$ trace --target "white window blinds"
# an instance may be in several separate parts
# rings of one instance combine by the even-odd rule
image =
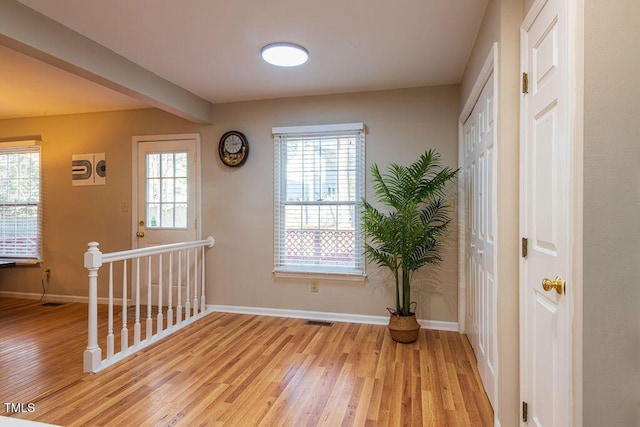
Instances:
[[[0,142],[0,257],[41,259],[41,221],[42,215],[41,192],[41,170],[40,165],[41,149],[39,141],[21,141],[17,142]]]
[[[275,222],[275,271],[348,274],[364,274],[363,244],[360,226],[360,203],[364,193],[365,142],[363,123],[355,124],[274,128],[275,176],[274,190]]]

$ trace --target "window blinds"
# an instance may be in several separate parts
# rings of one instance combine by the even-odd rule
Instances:
[[[40,166],[41,149],[39,141],[22,141],[18,142],[6,142],[0,143],[0,257],[29,258],[41,259],[41,220],[42,216]]]
[[[363,243],[360,228],[360,202],[364,194],[364,132],[362,124],[315,126],[308,127],[274,128],[275,159],[274,212],[275,270],[280,271],[364,274]]]

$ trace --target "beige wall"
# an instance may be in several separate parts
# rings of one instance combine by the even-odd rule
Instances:
[[[461,84],[461,108],[464,106],[467,100],[485,61],[494,43],[499,40],[500,28],[500,18],[501,0],[490,0],[485,11],[482,23],[475,41],[474,46],[467,63]]]
[[[640,261],[640,122],[637,117],[640,112],[640,86],[636,83],[640,64],[640,3],[636,0],[611,1],[603,0],[585,0],[584,161],[584,275],[583,417],[585,426],[640,426]]]
[[[49,294],[86,295],[86,275],[82,265],[82,256],[88,241],[97,240],[105,252],[130,248],[131,234],[130,212],[121,212],[121,202],[131,199],[131,135],[200,132],[202,139],[203,204],[203,236],[214,235],[217,245],[209,254],[211,283],[207,303],[217,304],[339,312],[372,315],[386,315],[385,307],[394,305],[387,275],[368,267],[369,278],[365,283],[319,281],[319,293],[311,293],[308,281],[273,278],[273,157],[271,127],[276,126],[355,122],[364,122],[367,127],[366,167],[375,162],[385,166],[388,162],[410,163],[429,147],[441,151],[445,165],[455,166],[457,161],[457,120],[459,97],[458,86],[440,87],[227,104],[215,106],[213,125],[196,125],[156,110],[147,110],[0,121],[0,137],[43,135],[43,179],[45,184],[44,267],[0,270],[0,291],[39,293],[43,268],[53,268]],[[457,232],[452,228],[443,264],[434,271],[417,276],[419,286],[413,296],[419,302],[418,318],[457,322]],[[108,169],[107,186],[71,187],[70,176],[71,154],[106,152]],[[217,156],[217,144],[222,133],[232,129],[243,131],[250,141],[250,156],[242,168],[224,168]]]
[[[45,268],[53,268],[48,294],[87,296],[87,276],[83,268],[83,254],[89,241],[98,241],[102,250],[113,251],[131,248],[131,212],[121,212],[121,201],[131,202],[131,135],[173,133],[197,130],[197,126],[158,110],[139,110],[123,112],[102,113],[0,121],[0,139],[26,135],[41,135],[43,141],[42,150],[42,171],[44,214],[43,267],[25,267],[0,270],[0,291],[42,293],[41,278]],[[71,154],[95,153],[105,151],[107,163],[107,185],[101,186],[71,187]]]
[[[517,286],[519,274],[518,244],[519,236],[518,184],[519,180],[519,84],[519,30],[523,17],[523,3],[519,0],[490,0],[461,84],[461,106],[465,105],[482,67],[494,43],[498,41],[498,121],[498,183],[497,201],[498,227],[498,257],[497,279],[499,287],[497,313],[498,339],[498,371],[499,391],[497,402],[496,415],[502,425],[517,425],[519,421],[519,295]]]
[[[458,102],[458,88],[454,86],[416,89],[216,105],[214,111],[213,142],[223,131],[234,129],[244,131],[250,142],[250,158],[241,169],[223,168],[217,160],[211,168],[206,168],[204,178],[212,186],[205,190],[205,224],[211,224],[213,234],[218,241],[213,266],[218,284],[215,288],[212,301],[218,304],[240,305],[375,315],[386,315],[385,307],[393,304],[389,278],[372,267],[368,269],[368,279],[366,283],[319,281],[319,293],[311,293],[309,281],[273,278],[273,157],[271,127],[277,126],[356,122],[364,122],[367,127],[366,142],[367,177],[369,164],[385,165],[389,162],[410,163],[428,148],[435,148],[442,153],[446,165],[455,166],[457,161],[456,119]],[[452,230],[444,263],[435,274],[416,277],[422,286],[413,296],[419,302],[418,317],[457,322],[457,234]],[[211,145],[204,150],[204,157],[215,158],[215,145]],[[373,194],[369,183],[366,194]]]

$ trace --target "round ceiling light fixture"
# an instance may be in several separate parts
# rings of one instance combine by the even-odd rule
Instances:
[[[292,67],[301,65],[308,61],[309,55],[308,51],[304,47],[291,43],[278,42],[267,45],[262,48],[261,53],[263,60],[270,64],[282,67]]]

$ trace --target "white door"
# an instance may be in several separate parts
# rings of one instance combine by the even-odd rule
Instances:
[[[463,170],[466,196],[465,205],[466,216],[465,235],[466,294],[468,298],[466,304],[466,324],[471,343],[476,355],[480,375],[490,401],[495,409],[496,359],[497,346],[495,330],[497,293],[495,275],[495,183],[495,118],[494,81],[492,73],[486,83],[469,117],[463,125]]]
[[[137,188],[133,191],[136,193],[137,217],[134,227],[135,238],[133,246],[139,248],[197,240],[199,236],[198,226],[200,187],[200,175],[197,163],[199,151],[199,140],[198,136],[179,135],[175,136],[141,137],[134,138],[134,150],[137,154]],[[147,304],[149,296],[147,282],[151,282],[151,305],[159,305],[159,259],[152,257],[150,269],[146,259],[142,260],[141,271],[140,298],[141,304]],[[169,268],[168,260],[163,260],[162,269],[166,274]],[[166,305],[168,289],[163,289],[163,305]],[[172,289],[174,302],[176,289]],[[163,288],[168,285],[164,283]]]
[[[572,259],[571,253],[572,225],[572,152],[570,108],[570,84],[568,0],[548,0],[537,2],[523,23],[521,40],[523,73],[527,73],[528,89],[523,88],[521,114],[521,192],[520,209],[522,238],[526,238],[526,253],[521,254],[520,314],[521,326],[521,395],[529,423],[537,426],[562,427],[571,425],[572,337],[571,329]],[[543,280],[547,285],[547,291],[543,286]]]

